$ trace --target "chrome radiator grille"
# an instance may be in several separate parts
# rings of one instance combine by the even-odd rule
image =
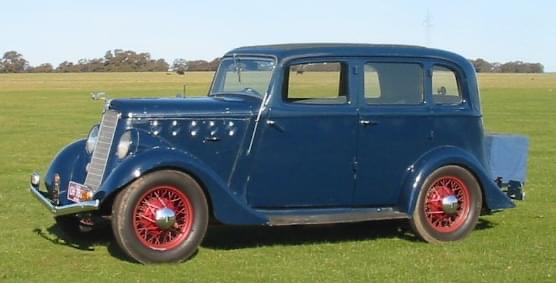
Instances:
[[[88,166],[88,172],[85,180],[85,184],[90,190],[96,191],[99,187],[102,181],[113,141],[118,119],[118,112],[111,110],[107,110],[103,115],[99,131],[98,140],[90,162]]]

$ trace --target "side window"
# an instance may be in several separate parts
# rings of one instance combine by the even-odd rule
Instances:
[[[369,99],[373,99],[377,100],[378,99],[382,96],[381,93],[380,83],[378,71],[371,65],[370,64],[366,64],[365,66],[364,79],[365,98]]]
[[[345,81],[347,69],[344,63],[334,62],[320,62],[318,63],[311,63],[295,64],[290,66],[287,75],[287,85],[284,96],[286,101],[291,103],[312,104],[343,104],[347,103],[347,85]]]
[[[423,69],[420,64],[410,63],[366,63],[364,70],[364,91],[367,104],[376,105],[417,105],[423,103],[423,76]]]
[[[432,81],[433,103],[438,104],[459,104],[463,102],[461,91],[458,82],[456,74],[451,70],[447,68],[439,66],[434,66],[432,72]]]

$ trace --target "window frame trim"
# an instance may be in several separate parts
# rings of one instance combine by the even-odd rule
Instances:
[[[352,71],[353,63],[351,58],[339,57],[312,57],[310,58],[300,58],[291,60],[284,64],[282,72],[282,79],[281,88],[278,101],[279,100],[281,105],[286,105],[289,107],[311,107],[315,108],[322,107],[351,107],[357,100],[356,90],[353,88],[354,80]],[[336,103],[298,103],[287,101],[287,95],[289,88],[289,80],[290,68],[292,65],[309,64],[313,64],[315,63],[339,63],[343,68],[342,64],[346,66],[347,73],[345,76],[345,82],[344,82],[347,93],[346,98],[346,102],[338,104]],[[339,83],[343,82],[340,79]]]
[[[434,109],[438,107],[443,108],[449,107],[447,108],[457,108],[469,104],[467,92],[465,88],[465,85],[462,80],[462,72],[457,69],[457,67],[451,65],[445,62],[432,62],[429,66],[428,72],[430,73],[429,77],[430,85],[430,102]],[[438,103],[434,102],[433,87],[434,67],[440,67],[451,71],[456,79],[457,89],[458,87],[458,93],[461,98],[461,103]]]
[[[427,58],[415,57],[399,57],[393,56],[391,57],[362,57],[359,63],[359,68],[362,70],[359,75],[359,87],[360,91],[359,100],[359,106],[367,108],[371,108],[379,112],[384,111],[388,112],[392,111],[403,110],[401,111],[411,110],[417,112],[424,112],[429,111],[430,106],[428,94],[430,91],[430,79],[428,75],[429,66]],[[366,102],[364,72],[365,65],[370,63],[382,63],[405,64],[413,64],[417,65],[421,68],[423,77],[422,86],[423,93],[422,94],[422,102],[418,104],[369,104]]]
[[[271,72],[271,76],[267,87],[261,98],[265,99],[265,98],[270,91],[272,87],[276,74],[277,68],[279,62],[277,57],[275,56],[251,54],[238,54],[237,57],[246,60],[250,59],[255,60],[266,60],[274,62],[274,67]],[[216,86],[216,88],[221,88],[223,83],[226,83],[222,79],[220,70],[222,66],[222,61],[233,58],[231,55],[229,56],[225,56],[221,58],[217,68],[213,75],[211,83],[208,90],[208,94],[209,96],[213,94],[213,90]]]

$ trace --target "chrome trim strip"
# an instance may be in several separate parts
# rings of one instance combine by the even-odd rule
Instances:
[[[30,184],[29,190],[36,199],[44,206],[55,216],[59,216],[73,214],[90,211],[98,210],[100,204],[99,200],[87,201],[68,205],[60,206],[56,206],[52,205],[52,204],[48,198],[44,197],[42,193],[37,188]]]
[[[99,129],[98,141],[92,154],[88,172],[85,179],[84,185],[93,191],[96,192],[102,183],[114,140],[118,121],[121,114],[113,110],[108,110],[103,113]]]
[[[248,148],[246,154],[247,155],[249,155],[252,149],[252,148],[257,131],[260,120],[263,112],[266,108],[268,102],[271,96],[269,95],[268,91],[267,91],[264,96],[261,103],[256,119],[253,131]]]
[[[333,212],[327,211],[319,212],[318,209],[308,209],[304,211],[298,211],[298,214],[289,215],[279,211],[265,210],[257,210],[267,216],[269,220],[267,224],[272,226],[291,225],[295,225],[300,224],[304,225],[311,224],[330,224],[337,223],[358,222],[379,220],[400,219],[406,219],[410,217],[405,213],[401,212],[394,208],[390,207],[385,207],[383,208],[368,208],[354,209],[350,211]]]

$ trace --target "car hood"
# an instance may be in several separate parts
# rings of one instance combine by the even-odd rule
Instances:
[[[260,106],[261,99],[254,97],[238,95],[219,95],[217,96],[179,98],[157,98],[125,99],[115,99],[110,102],[109,108],[118,111],[124,118],[135,117],[193,117],[204,116],[208,117],[229,116],[250,116],[257,112]]]

